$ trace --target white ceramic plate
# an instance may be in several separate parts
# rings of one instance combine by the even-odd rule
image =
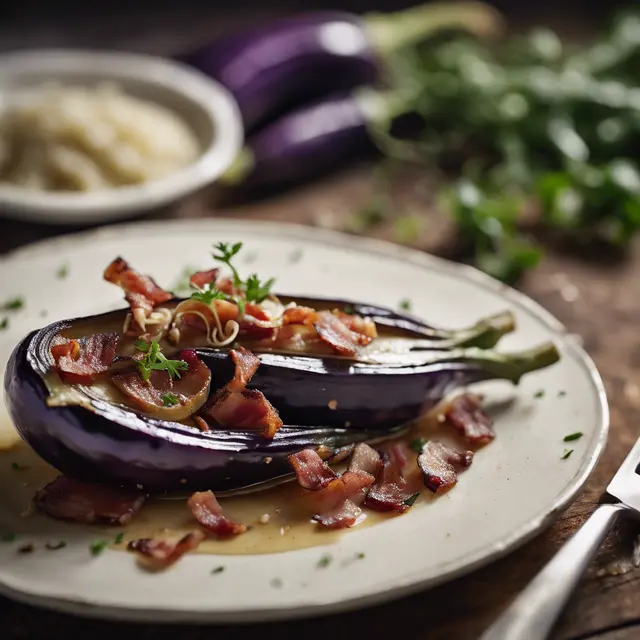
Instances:
[[[241,117],[234,98],[221,84],[200,72],[180,63],[159,57],[121,52],[54,49],[25,51],[1,54],[0,59],[0,110],[17,98],[45,83],[58,82],[64,85],[91,86],[104,82],[115,83],[126,93],[140,99],[158,104],[176,113],[193,131],[202,149],[198,158],[187,167],[162,179],[111,190],[82,193],[47,193],[26,190],[9,184],[0,183],[0,214],[24,220],[52,224],[90,224],[131,217],[169,205],[211,184],[230,166],[240,149],[244,135]]]
[[[87,550],[95,534],[89,530],[48,520],[18,517],[20,472],[8,470],[10,457],[2,457],[4,506],[0,513],[0,529],[17,531],[18,541],[0,544],[0,592],[23,601],[85,615],[153,621],[215,621],[240,622],[298,617],[351,609],[392,599],[453,578],[507,553],[542,530],[576,497],[603,451],[608,427],[608,411],[602,383],[591,361],[555,319],[528,298],[472,270],[388,244],[320,231],[268,223],[220,221],[180,221],[114,227],[46,242],[20,250],[1,262],[1,299],[20,293],[26,297],[26,309],[11,316],[11,326],[0,334],[0,360],[4,363],[14,345],[27,331],[54,320],[122,306],[119,289],[102,281],[102,269],[119,254],[169,288],[185,263],[200,267],[210,265],[210,248],[215,241],[244,241],[243,255],[256,261],[250,266],[241,260],[240,267],[277,277],[278,292],[343,296],[394,306],[404,297],[413,300],[413,312],[439,325],[464,326],[473,318],[508,308],[516,314],[518,330],[504,339],[500,349],[522,348],[550,339],[557,342],[563,359],[557,365],[525,377],[517,389],[499,382],[482,386],[490,400],[514,397],[514,402],[496,420],[497,439],[477,453],[473,463],[450,493],[386,522],[358,531],[356,527],[328,545],[284,553],[247,556],[191,555],[163,574],[148,574],[137,568],[130,554],[109,550],[95,558]],[[69,546],[53,553],[42,549],[45,541],[64,538]],[[17,554],[18,545],[27,540],[37,543],[34,554]],[[65,259],[69,261],[69,277],[58,280],[56,270]],[[335,561],[319,570],[318,559],[328,551]],[[562,437],[579,430],[584,437],[567,445]],[[211,568],[224,563],[225,572],[212,577]],[[568,459],[560,459],[568,445],[575,450]],[[273,586],[274,577],[281,581],[280,589]],[[350,562],[360,552],[366,558]],[[545,397],[534,397],[543,388]]]

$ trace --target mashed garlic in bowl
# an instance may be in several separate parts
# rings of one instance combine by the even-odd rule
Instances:
[[[170,59],[133,53],[54,49],[0,54],[0,216],[57,224],[96,223],[148,213],[174,203],[213,183],[232,163],[241,149],[244,135],[242,119],[235,100],[225,87],[203,73]]]

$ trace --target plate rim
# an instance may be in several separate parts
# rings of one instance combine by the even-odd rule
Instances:
[[[261,232],[344,248],[352,247],[357,250],[402,260],[424,268],[432,268],[473,283],[500,296],[536,317],[550,329],[586,371],[598,402],[600,413],[597,437],[582,465],[558,495],[553,504],[493,545],[489,551],[476,551],[445,567],[437,576],[420,580],[413,574],[395,582],[391,587],[340,602],[316,602],[288,610],[287,606],[221,611],[202,609],[167,609],[99,604],[91,599],[66,596],[53,596],[23,591],[6,584],[0,575],[0,595],[34,606],[93,619],[108,619],[123,622],[142,622],[196,624],[204,623],[244,625],[270,621],[280,621],[319,617],[365,609],[424,591],[471,573],[510,554],[544,531],[578,498],[604,453],[610,429],[610,410],[604,382],[591,356],[559,320],[539,303],[524,293],[491,277],[472,266],[451,261],[425,252],[388,241],[314,227],[304,224],[240,218],[194,218],[190,219],[146,220],[115,224],[63,234],[21,246],[0,256],[0,266],[15,259],[28,258],[31,253],[72,247],[88,240],[98,241],[127,232],[152,235],[173,229],[186,232],[235,229],[252,233]],[[309,230],[313,228],[313,237],[309,239]]]

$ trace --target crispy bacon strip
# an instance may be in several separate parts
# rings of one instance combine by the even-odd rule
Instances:
[[[245,430],[257,431],[266,438],[273,438],[283,423],[276,410],[260,391],[246,389],[246,386],[255,373],[259,365],[259,360],[254,354],[242,347],[230,351],[230,355],[235,365],[234,378],[217,392],[199,414],[213,426]]]
[[[144,538],[131,541],[127,546],[128,550],[137,552],[140,556],[142,560],[142,565],[151,570],[160,570],[165,569],[177,562],[182,556],[198,548],[200,544],[206,537],[204,533],[200,531],[195,531],[187,534],[175,543],[167,540],[148,538]]]
[[[417,460],[424,477],[424,484],[432,492],[449,489],[457,483],[459,471],[470,466],[473,459],[473,451],[456,451],[436,441],[431,441],[426,444]]]
[[[404,460],[406,460],[397,448],[393,447],[388,451],[383,452],[382,457],[383,467],[375,482],[368,491],[364,502],[365,506],[381,512],[393,511],[403,513],[410,508],[413,494],[409,485],[403,474]]]
[[[359,343],[365,345],[369,343],[378,336],[377,329],[375,323],[372,319],[353,314],[348,314],[339,310],[335,310],[333,313],[349,330],[360,335]]]
[[[323,489],[332,481],[337,478],[337,474],[320,457],[314,449],[305,449],[289,456],[288,459],[294,470],[298,483],[305,489],[312,491],[317,491]]]
[[[87,483],[65,476],[59,476],[36,493],[34,502],[37,509],[56,519],[68,520],[90,525],[94,524],[111,525],[125,525],[131,522],[144,505],[147,497],[142,491],[121,490],[100,484]]]
[[[349,471],[364,471],[376,477],[377,477],[383,467],[383,462],[379,453],[374,449],[365,443],[358,443],[355,447],[348,468]]]
[[[237,523],[223,515],[222,508],[219,504],[213,492],[207,491],[205,492],[196,492],[188,499],[188,504],[195,519],[204,527],[209,531],[223,537],[241,534],[247,531],[247,526],[243,524]]]
[[[125,293],[125,298],[130,305],[133,321],[126,335],[138,335],[145,330],[146,320],[156,306],[171,299],[173,295],[159,287],[151,277],[141,274],[131,267],[129,263],[121,257],[117,257],[105,270],[103,276],[105,280],[121,287]]]
[[[210,270],[196,272],[190,276],[190,284],[198,288],[203,289],[206,285],[215,283],[219,274],[220,270],[219,268],[215,268]]]
[[[51,351],[60,377],[67,382],[74,384],[90,384],[97,376],[106,372],[114,361],[119,336],[115,333],[100,333],[94,335],[53,345]]]
[[[282,325],[295,324],[305,324],[310,325],[316,320],[317,314],[315,310],[311,308],[302,306],[295,306],[287,309],[283,312],[282,321]]]
[[[371,340],[349,329],[336,315],[328,311],[319,311],[314,322],[314,326],[321,340],[327,344],[336,352],[341,355],[350,356],[356,355],[359,344],[367,344]]]
[[[438,416],[438,420],[451,426],[468,442],[477,445],[486,445],[496,437],[492,429],[493,421],[483,410],[481,406],[481,398],[475,394],[469,393],[463,393],[452,399],[446,409]]]
[[[357,462],[339,477],[319,456],[315,450],[307,449],[289,456],[289,461],[294,469],[299,483],[303,488],[309,491],[314,513],[313,520],[324,528],[333,529],[350,527],[357,523],[361,510],[354,500],[362,495],[362,491],[375,481],[375,476],[358,467],[360,463],[372,466],[372,458],[362,452],[356,461]]]

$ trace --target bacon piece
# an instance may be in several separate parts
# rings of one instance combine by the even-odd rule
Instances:
[[[53,345],[51,351],[61,378],[72,384],[90,384],[95,377],[106,372],[114,361],[119,336],[115,333],[101,333]]]
[[[127,546],[128,550],[137,552],[143,559],[142,563],[147,569],[154,570],[159,570],[167,568],[179,560],[183,555],[196,549],[205,538],[205,534],[200,531],[195,531],[187,534],[175,543],[167,540],[148,538],[144,538],[131,541]]]
[[[235,366],[234,378],[225,386],[227,390],[236,392],[244,390],[246,386],[256,372],[260,364],[260,360],[250,351],[243,347],[236,349],[230,350],[229,354]]]
[[[335,315],[328,311],[319,311],[317,315],[314,326],[321,340],[330,346],[336,352],[341,355],[352,356],[356,355],[358,345],[370,342],[368,338],[352,331]]]
[[[287,309],[283,312],[282,321],[283,325],[294,324],[312,324],[316,320],[317,314],[315,310],[311,308],[302,306],[295,306]]]
[[[245,388],[259,366],[259,359],[247,349],[241,347],[236,350],[231,350],[229,353],[235,365],[234,377],[212,397],[199,414],[213,426],[245,430],[257,431],[266,438],[273,438],[275,434],[284,424],[276,410],[266,398],[262,392]]]
[[[219,268],[215,268],[210,270],[196,272],[190,276],[190,284],[202,290],[206,285],[215,283],[219,274],[220,270]]]
[[[125,525],[131,522],[144,505],[147,497],[143,492],[137,491],[116,489],[100,484],[83,482],[66,476],[59,476],[35,494],[34,503],[39,510],[56,519],[68,520],[90,525],[94,524],[109,525]]]
[[[375,323],[372,319],[353,314],[348,314],[339,310],[335,310],[333,313],[349,330],[360,335],[360,344],[366,345],[378,336],[377,329]]]
[[[431,441],[426,444],[417,460],[424,477],[424,484],[432,492],[449,489],[457,483],[459,471],[470,466],[473,459],[473,451],[456,451],[439,442]]]
[[[221,536],[229,536],[241,534],[247,531],[247,526],[243,524],[237,523],[223,515],[221,507],[212,491],[206,491],[204,492],[196,492],[189,498],[188,504],[195,519],[204,527],[209,531]]]
[[[289,456],[288,460],[292,466],[296,475],[297,480],[302,488],[312,491],[317,491],[327,486],[332,481],[337,478],[336,473],[320,457],[314,449],[304,449]]]
[[[368,491],[364,502],[365,506],[381,512],[392,511],[403,513],[409,509],[411,505],[410,500],[413,494],[408,483],[403,474],[403,458],[393,446],[389,451],[383,452],[382,457],[383,467],[375,482]]]
[[[131,267],[129,263],[121,257],[117,257],[105,270],[103,276],[105,280],[121,287],[125,293],[125,298],[130,306],[133,319],[130,328],[126,331],[126,335],[136,335],[144,332],[146,320],[156,306],[171,299],[173,295],[159,287],[151,277],[141,274]]]
[[[463,393],[452,399],[443,413],[438,416],[439,421],[450,425],[466,440],[470,443],[478,445],[486,445],[496,437],[492,429],[493,421],[481,408],[481,398],[475,394],[469,393]]]
[[[355,447],[348,468],[349,471],[364,471],[372,475],[376,478],[384,466],[380,454],[374,449],[365,443],[358,443]]]
[[[350,527],[357,523],[362,510],[353,500],[375,481],[375,477],[363,469],[349,469],[339,477],[320,457],[317,452],[311,449],[307,449],[291,455],[288,459],[295,471],[299,484],[305,489],[311,492],[309,496],[311,505],[315,514],[312,519],[324,528],[333,529]]]

